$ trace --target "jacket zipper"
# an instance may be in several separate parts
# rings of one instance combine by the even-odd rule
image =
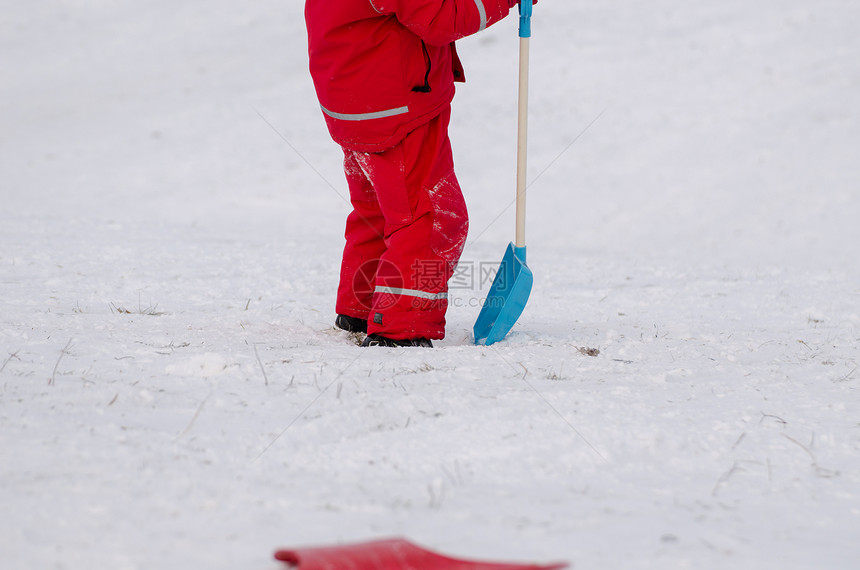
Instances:
[[[432,90],[429,83],[429,76],[431,71],[432,65],[428,50],[424,41],[422,40],[421,44],[425,62],[426,70],[423,85],[419,85],[412,88],[412,92],[428,93]]]

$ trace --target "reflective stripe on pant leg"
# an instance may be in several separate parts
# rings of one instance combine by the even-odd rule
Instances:
[[[376,286],[374,293],[385,293],[395,295],[409,296],[427,300],[440,300],[449,298],[447,292],[434,293],[411,289],[382,286]]]

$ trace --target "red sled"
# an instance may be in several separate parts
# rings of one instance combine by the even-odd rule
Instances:
[[[402,538],[395,538],[348,545],[278,550],[274,557],[300,570],[556,570],[568,567],[568,563],[556,563],[543,565],[484,562],[458,559],[438,554],[417,546]]]

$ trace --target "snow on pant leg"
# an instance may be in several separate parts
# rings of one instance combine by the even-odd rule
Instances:
[[[347,218],[345,233],[346,242],[343,253],[336,305],[336,313],[367,320],[371,309],[377,271],[381,256],[385,250],[384,234],[385,220],[379,206],[375,191],[357,162],[353,153],[345,150],[344,169],[350,193],[350,198],[353,210]]]
[[[377,333],[393,339],[419,338],[444,339],[448,283],[463,249],[468,227],[468,220],[465,202],[454,172],[451,148],[447,132],[451,109],[446,109],[441,115],[411,133],[396,147],[380,153],[353,153],[375,191],[380,208],[385,220],[384,237],[386,247],[377,270],[368,333]]]

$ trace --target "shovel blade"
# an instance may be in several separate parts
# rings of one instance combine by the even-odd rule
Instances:
[[[533,285],[533,274],[526,264],[526,247],[517,247],[511,242],[505,253],[487,297],[473,329],[476,344],[490,345],[504,338],[519,318],[528,300]]]

